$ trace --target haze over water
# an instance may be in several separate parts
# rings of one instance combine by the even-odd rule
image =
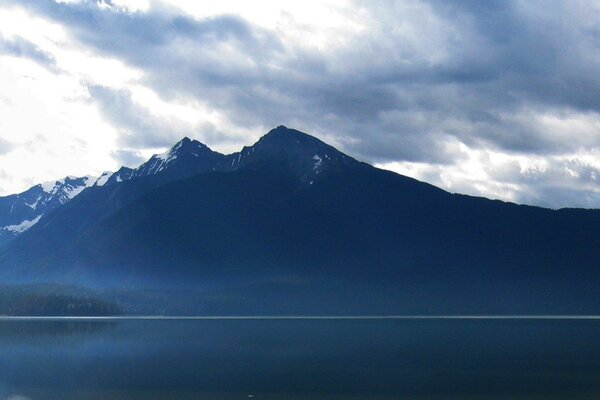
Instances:
[[[600,320],[424,320],[199,320],[19,321],[1,321],[0,327],[0,399],[249,399],[517,399],[599,398],[600,394]]]

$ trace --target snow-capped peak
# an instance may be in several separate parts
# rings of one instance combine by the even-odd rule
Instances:
[[[189,160],[201,157],[201,155],[209,153],[214,154],[208,147],[199,141],[185,137],[168,150],[163,153],[155,154],[145,163],[135,169],[132,177],[137,177],[157,174],[158,173],[166,169],[173,161],[185,158]]]
[[[13,237],[26,231],[36,224],[42,217],[46,213],[57,208],[70,201],[87,188],[94,185],[99,178],[88,176],[80,177],[68,176],[63,179],[41,183],[32,187],[27,191],[17,194],[0,198],[0,204],[6,204],[7,213],[0,215],[0,240],[7,235]]]

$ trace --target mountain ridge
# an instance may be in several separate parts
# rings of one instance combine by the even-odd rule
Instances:
[[[122,167],[114,173],[109,171],[104,172],[98,177],[89,176],[81,177],[68,176],[62,179],[43,183],[35,185],[21,193],[0,197],[0,247],[8,243],[17,236],[37,224],[44,215],[67,203],[84,190],[88,188],[114,184],[159,173],[173,166],[168,165],[173,161],[181,163],[181,160],[177,161],[178,155],[183,155],[183,163],[188,162],[188,172],[177,171],[181,178],[202,170],[202,167],[191,162],[189,157],[199,157],[201,151],[205,157],[221,158],[225,156],[212,151],[203,143],[185,137],[164,153],[154,155],[135,169]]]
[[[254,144],[230,155],[222,155],[189,141],[195,148],[205,151],[202,164],[195,155],[193,166],[169,152],[150,158],[146,170],[158,172],[115,184],[89,188],[26,231],[0,253],[0,276],[5,282],[74,284],[91,287],[151,288],[171,293],[174,303],[179,293],[195,291],[198,307],[225,312],[331,312],[344,314],[356,312],[416,313],[423,312],[592,312],[600,306],[600,295],[595,289],[600,281],[600,211],[577,209],[554,210],[450,193],[431,185],[357,161],[314,137],[280,125]]]
[[[87,188],[97,184],[99,178],[90,176],[80,177],[68,176],[62,179],[43,183],[35,185],[23,192],[11,195],[0,197],[0,247],[11,241],[10,240],[34,226],[45,214],[63,205]]]
[[[87,188],[111,185],[160,173],[169,177],[162,180],[181,179],[209,170],[230,171],[248,164],[258,164],[274,157],[282,161],[291,156],[282,150],[291,140],[308,145],[314,154],[311,158],[302,158],[302,154],[293,154],[295,173],[307,183],[323,173],[322,158],[334,157],[338,163],[341,159],[346,163],[356,161],[316,138],[284,126],[279,126],[265,135],[252,146],[245,146],[241,151],[226,155],[214,151],[200,141],[184,137],[164,153],[152,155],[149,159],[135,168],[121,167],[115,173],[107,171],[96,177],[89,176],[81,177],[68,176],[60,180],[38,184],[21,193],[0,197],[0,247],[8,243],[17,236],[34,226],[47,213],[68,202]],[[171,176],[170,171],[173,167],[176,171]],[[37,203],[41,205],[40,209],[36,210]],[[21,203],[15,200],[21,198]]]

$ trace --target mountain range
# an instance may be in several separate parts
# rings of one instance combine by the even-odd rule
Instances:
[[[579,209],[553,210],[449,193],[431,185],[355,160],[316,138],[281,125],[239,152],[227,155],[216,153],[200,142],[184,138],[164,154],[156,155],[136,169],[124,168],[97,178],[69,178],[50,184],[38,185],[21,194],[0,198],[0,241],[0,279],[12,285],[57,284],[84,287],[125,304],[125,309],[192,314],[280,314],[525,313],[592,313],[600,308],[600,238],[600,211]]]
[[[39,184],[32,187],[24,192],[4,197],[0,197],[0,247],[8,242],[34,225],[41,219],[43,215],[51,211],[64,204],[73,198],[83,190],[88,187],[101,182],[97,179],[90,177],[67,177],[58,181]]]

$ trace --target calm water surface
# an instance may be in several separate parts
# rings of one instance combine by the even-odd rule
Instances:
[[[600,399],[600,321],[522,320],[217,320],[213,321],[0,321],[0,400],[106,399],[509,399]]]

